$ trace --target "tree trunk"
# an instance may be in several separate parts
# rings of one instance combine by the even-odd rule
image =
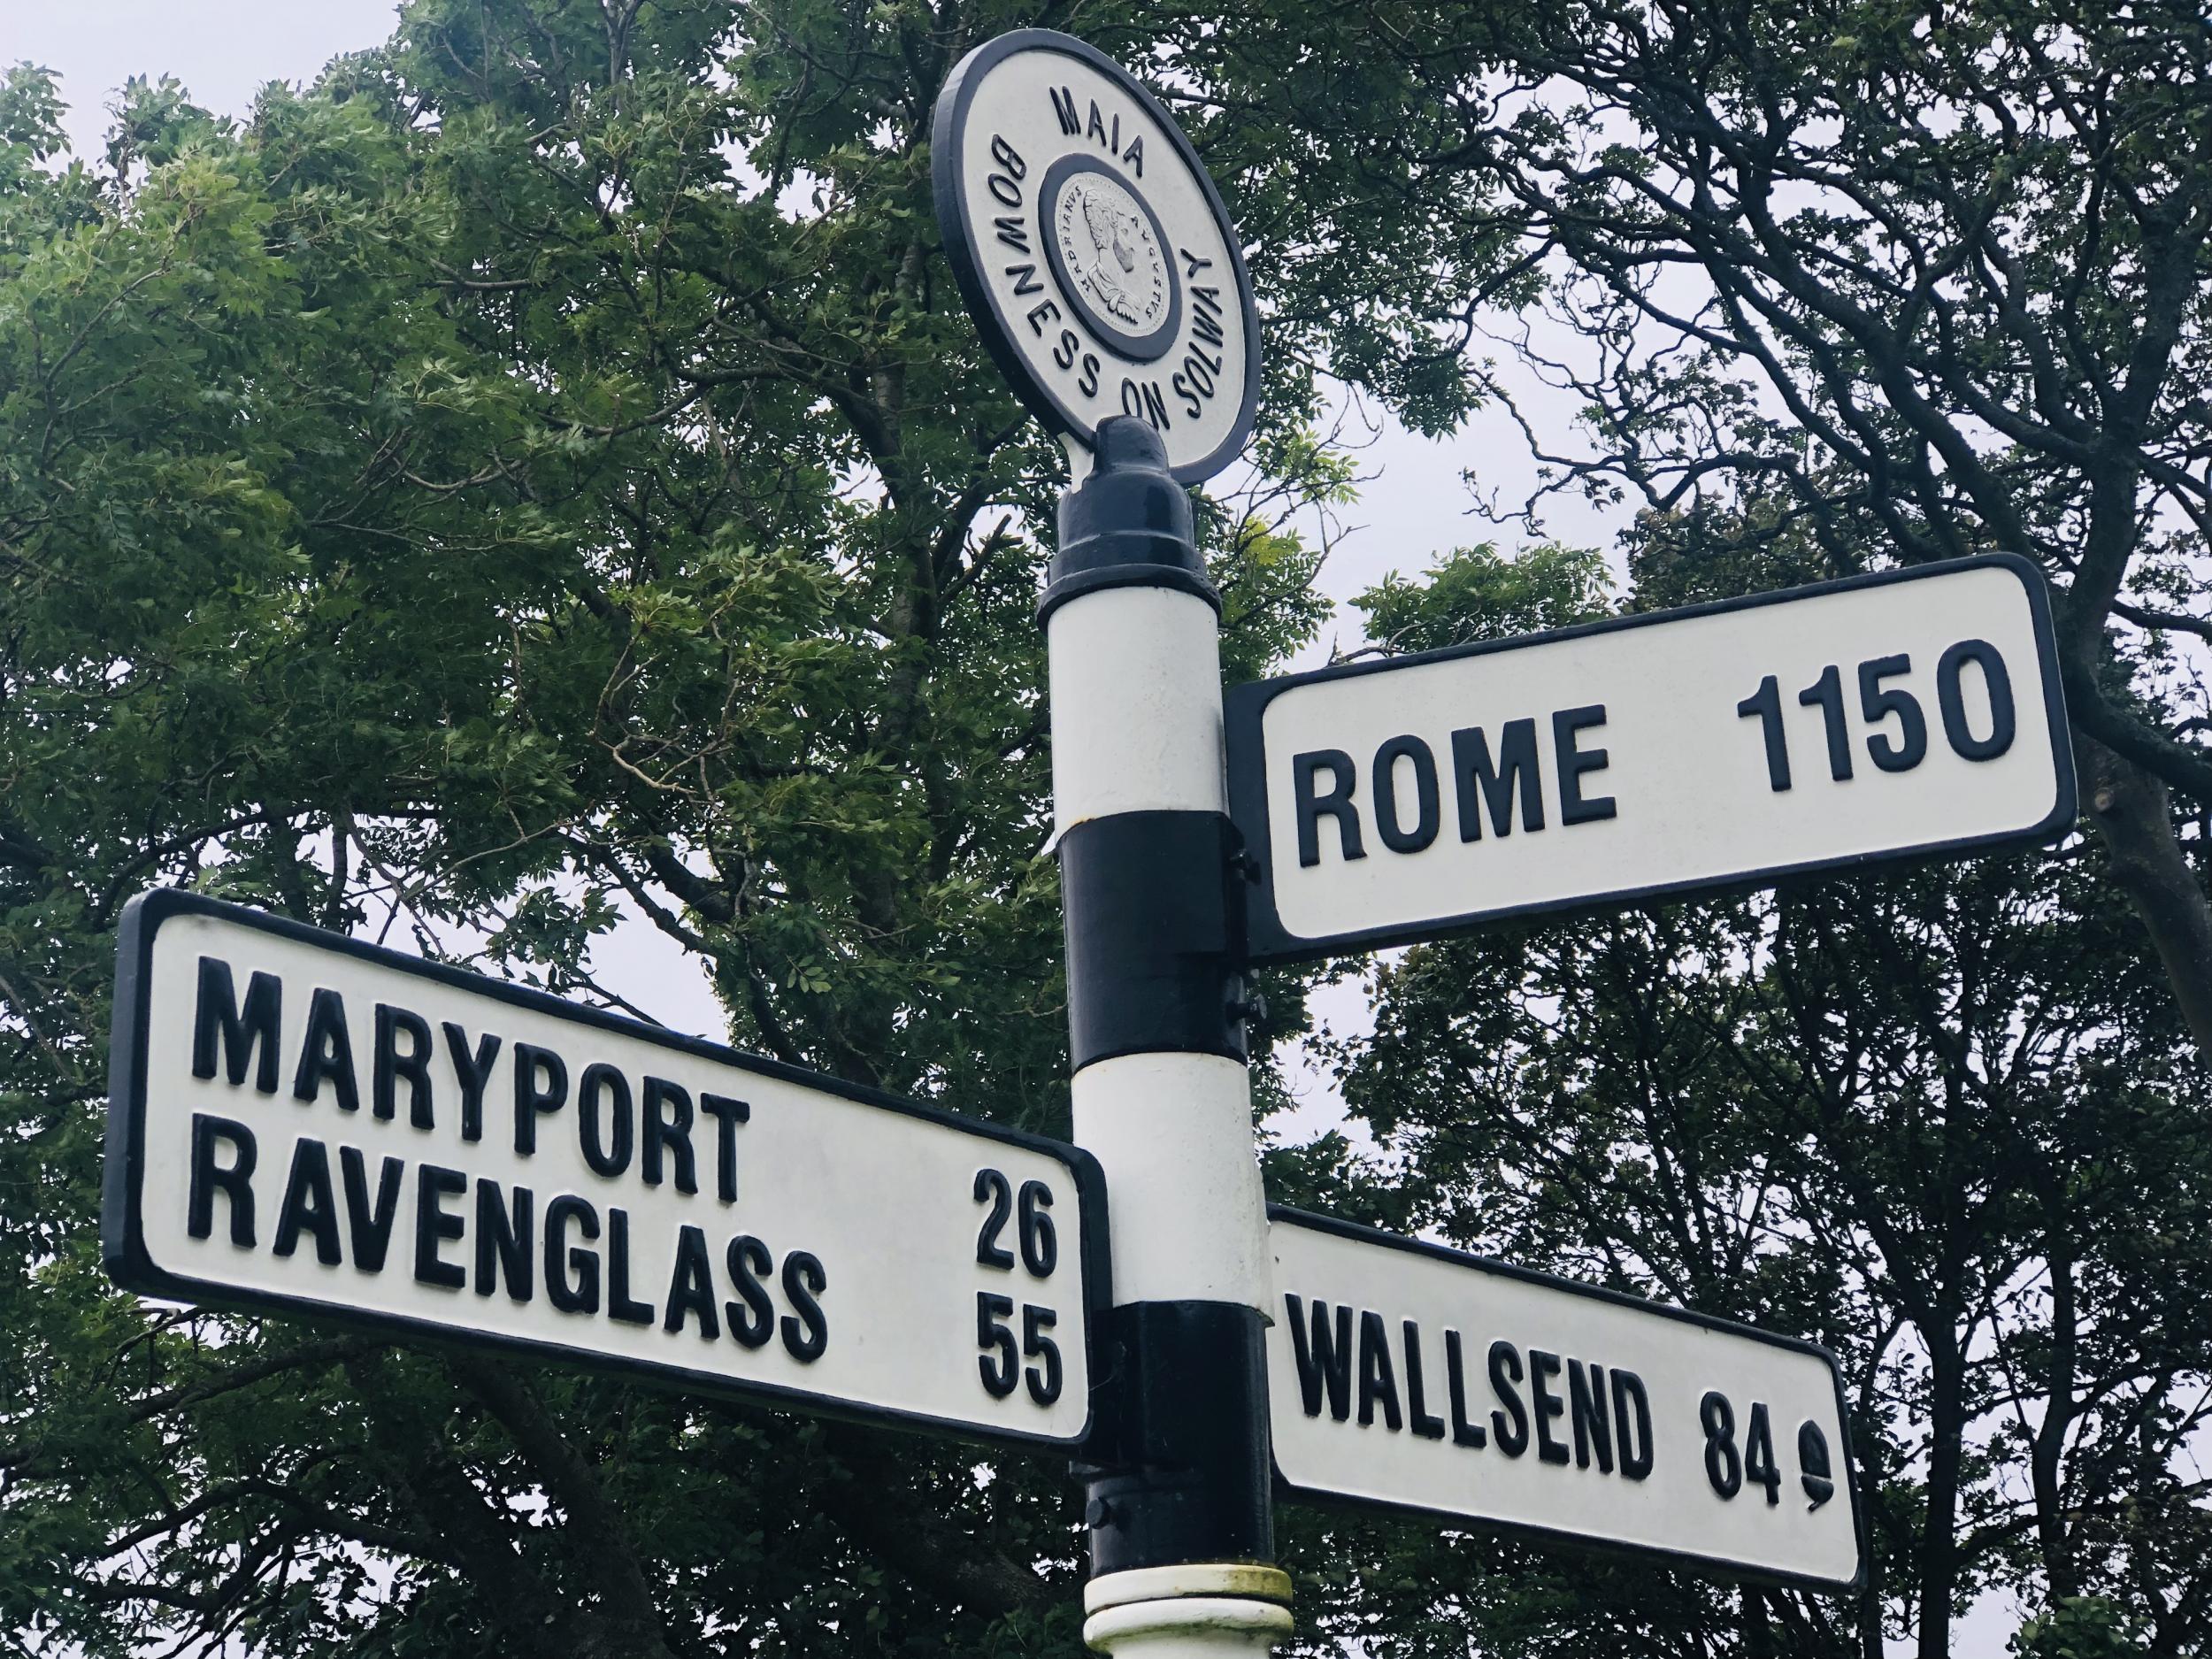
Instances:
[[[2082,764],[2085,805],[2108,850],[2114,879],[2130,898],[2147,931],[2200,1056],[2212,1059],[2212,902],[2174,833],[2169,793],[2164,782],[2078,731],[2074,742]]]
[[[1931,1394],[1932,1432],[1924,1528],[1919,1555],[1920,1614],[1917,1659],[1950,1659],[1950,1630],[1956,1572],[1957,1509],[1962,1454],[1964,1356],[1955,1346],[1955,1327],[1928,1330],[1932,1371]]]

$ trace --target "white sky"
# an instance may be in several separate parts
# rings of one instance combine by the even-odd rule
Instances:
[[[258,88],[271,80],[309,81],[334,54],[373,45],[389,35],[396,9],[389,0],[0,0],[0,66],[28,59],[57,73],[72,110],[66,125],[78,154],[100,157],[109,107],[129,76],[173,74],[202,105],[232,116],[246,114]],[[1478,418],[1461,436],[1431,443],[1389,425],[1362,457],[1361,472],[1375,475],[1343,518],[1350,530],[1332,558],[1321,585],[1339,603],[1394,570],[1417,572],[1443,550],[1490,539],[1515,546],[1519,534],[1468,516],[1471,500],[1461,472],[1471,469],[1482,491],[1517,504],[1532,488],[1535,472],[1517,431],[1502,415]],[[593,965],[604,982],[672,1027],[718,1039],[727,1034],[722,1014],[698,966],[640,918],[596,949]],[[1986,1598],[1955,1630],[1954,1652],[1962,1659],[2001,1659],[2019,1617],[1998,1598]],[[1563,540],[1609,548],[1622,518],[1561,500],[1549,508],[1545,530]],[[1546,440],[1563,448],[1573,400],[1543,389],[1504,363],[1498,368],[1526,396],[1536,419],[1559,421]],[[1341,1122],[1341,1105],[1318,1078],[1309,1078],[1310,1103],[1295,1128],[1315,1132]],[[1365,1007],[1356,987],[1336,987],[1317,1003],[1339,1030],[1363,1027]],[[1348,648],[1357,643],[1356,617],[1346,616],[1325,631]]]

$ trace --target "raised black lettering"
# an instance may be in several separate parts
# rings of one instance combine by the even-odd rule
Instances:
[[[462,1239],[465,1231],[465,1217],[446,1211],[445,1200],[466,1193],[469,1177],[458,1171],[426,1164],[418,1166],[418,1189],[415,1210],[415,1248],[414,1277],[419,1282],[457,1291],[466,1285],[466,1271],[460,1264],[445,1262],[441,1256],[442,1242]]]
[[[2016,732],[2016,707],[2008,673],[2001,654],[1985,640],[1970,639],[1954,644],[1941,655],[1937,673],[1939,710],[1948,742],[1957,753],[1970,761],[1983,762],[2000,757],[2009,749]],[[1970,727],[1962,688],[1962,671],[1970,661],[1981,669],[1993,725],[1988,737],[1977,739]]]
[[[1108,135],[1097,103],[1094,99],[1089,105],[1089,117],[1086,134],[1087,138],[1095,138],[1101,145],[1108,144]]]
[[[632,1161],[635,1136],[634,1102],[626,1076],[616,1066],[596,1062],[585,1069],[578,1083],[577,1109],[580,1149],[588,1165],[598,1175],[612,1179],[625,1173]],[[602,1103],[611,1106],[603,1123]]]
[[[744,1306],[736,1302],[725,1302],[724,1311],[731,1336],[745,1348],[755,1350],[765,1345],[775,1333],[775,1315],[772,1302],[762,1280],[774,1271],[773,1256],[760,1240],[745,1234],[731,1238],[725,1255],[728,1274]]]
[[[511,1301],[526,1303],[533,1299],[533,1248],[531,1241],[534,1199],[532,1189],[518,1185],[513,1188],[511,1211],[495,1180],[479,1178],[476,1187],[475,1217],[474,1289],[477,1295],[488,1297],[501,1280]]]
[[[644,1143],[641,1173],[649,1186],[662,1185],[666,1163],[673,1164],[673,1184],[680,1193],[696,1194],[695,1161],[690,1136],[695,1116],[688,1092],[675,1083],[648,1075],[644,1087]]]
[[[992,220],[999,240],[1024,255],[1032,253],[1025,225],[1019,216],[1010,215],[996,217]]]
[[[1193,287],[1192,335],[1194,341],[1220,350],[1226,342],[1221,319],[1224,315],[1217,288],[1201,285]]]
[[[1614,1466],[1612,1432],[1609,1415],[1604,1367],[1594,1363],[1586,1368],[1580,1360],[1568,1359],[1569,1390],[1576,1467],[1589,1468],[1594,1456],[1601,1473],[1611,1473]]]
[[[1405,1351],[1407,1408],[1410,1429],[1415,1435],[1432,1440],[1441,1440],[1446,1432],[1443,1419],[1425,1412],[1425,1386],[1421,1357],[1419,1328],[1416,1321],[1408,1318],[1402,1324]]]
[[[1461,728],[1451,734],[1460,835],[1463,843],[1482,840],[1482,810],[1486,804],[1494,833],[1502,837],[1511,833],[1514,798],[1519,793],[1522,829],[1532,833],[1545,828],[1540,765],[1533,718],[1507,721],[1500,733],[1499,763],[1494,767],[1486,733],[1480,727]]]
[[[631,1296],[629,1217],[623,1209],[611,1206],[608,1214],[609,1240],[607,1253],[607,1310],[611,1318],[647,1326],[655,1322],[655,1309],[649,1303]]]
[[[699,1101],[699,1108],[717,1123],[717,1194],[722,1202],[735,1202],[737,1195],[736,1128],[749,1120],[750,1105],[744,1101],[703,1091]]]
[[[1349,1307],[1337,1307],[1333,1331],[1328,1303],[1317,1301],[1311,1305],[1310,1334],[1299,1295],[1286,1292],[1286,1304],[1303,1409],[1307,1416],[1318,1418],[1323,1409],[1325,1389],[1331,1416],[1339,1423],[1348,1419],[1351,1409],[1351,1364],[1353,1350]]]
[[[1379,835],[1392,851],[1404,853],[1423,851],[1435,841],[1440,821],[1438,781],[1432,752],[1419,737],[1406,733],[1386,740],[1376,751],[1371,769],[1374,819]],[[1410,830],[1404,826],[1399,811],[1396,784],[1397,763],[1402,758],[1412,764],[1417,805],[1416,822]]]
[[[538,1116],[558,1110],[566,1102],[569,1082],[566,1064],[556,1051],[519,1041],[514,1048],[514,1150],[520,1156],[534,1156]]]
[[[1004,274],[1015,280],[1014,293],[1016,296],[1025,296],[1044,292],[1043,284],[1036,278],[1034,263],[1007,265],[1004,269]]]
[[[1051,102],[1064,135],[1073,135],[1079,132],[1081,124],[1071,92],[1064,87],[1048,88]]]
[[[294,1255],[301,1232],[307,1231],[313,1236],[318,1261],[325,1265],[336,1266],[342,1262],[335,1200],[326,1149],[319,1140],[303,1136],[296,1141],[272,1246],[273,1253],[282,1257]]]
[[[1526,1451],[1529,1440],[1528,1417],[1516,1386],[1525,1377],[1519,1353],[1509,1341],[1494,1340],[1488,1350],[1487,1371],[1492,1390],[1502,1409],[1491,1411],[1491,1427],[1498,1448],[1509,1456],[1518,1457]]]
[[[340,1149],[341,1168],[353,1265],[358,1271],[380,1273],[388,1256],[405,1166],[402,1159],[387,1156],[380,1160],[377,1194],[373,1202],[368,1192],[365,1156],[359,1148],[346,1145]]]
[[[1616,1368],[1610,1372],[1610,1389],[1619,1453],[1620,1473],[1626,1479],[1641,1482],[1650,1474],[1653,1465],[1652,1421],[1647,1393],[1640,1375]]]
[[[1002,134],[994,134],[990,142],[990,153],[1004,170],[1017,179],[1025,178],[1026,165],[1024,157],[1010,145]]]
[[[701,1339],[712,1340],[719,1335],[709,1252],[703,1234],[696,1225],[684,1225],[680,1229],[663,1329],[672,1333],[682,1329],[687,1313],[695,1317]]]
[[[203,956],[198,963],[192,1075],[206,1079],[216,1077],[219,1038],[227,1080],[234,1087],[243,1087],[250,1062],[254,1064],[256,1091],[272,1095],[278,1091],[278,1048],[282,984],[276,976],[257,971],[250,975],[243,1012],[239,1010],[230,965],[221,959]]]
[[[426,1021],[412,1011],[380,1002],[374,1009],[375,1048],[373,1072],[373,1112],[377,1118],[388,1121],[396,1116],[396,1082],[404,1077],[410,1088],[409,1121],[412,1128],[428,1131],[434,1127],[433,1091],[428,1064],[434,1043]],[[401,1052],[398,1039],[403,1034],[407,1040],[406,1052]]]
[[[1578,733],[1606,724],[1606,710],[1602,703],[1557,711],[1552,717],[1555,765],[1557,770],[1562,824],[1569,825],[1613,818],[1616,815],[1616,803],[1610,796],[1585,796],[1581,780],[1584,773],[1607,769],[1609,752],[1601,749],[1583,750],[1578,748]]]
[[[1448,1327],[1445,1333],[1447,1376],[1453,1444],[1479,1449],[1488,1442],[1485,1427],[1471,1420],[1466,1408],[1464,1371],[1460,1333]]]
[[[340,1109],[357,1112],[359,1102],[344,1005],[340,992],[319,987],[313,992],[292,1092],[296,1099],[308,1103],[317,1100],[325,1079],[332,1083]]]
[[[1530,1386],[1534,1411],[1540,1459],[1546,1463],[1563,1465],[1570,1460],[1567,1444],[1555,1437],[1552,1425],[1554,1420],[1564,1417],[1565,1402],[1547,1385],[1562,1372],[1562,1362],[1559,1355],[1543,1350],[1530,1349]]]
[[[1326,749],[1294,756],[1292,764],[1300,863],[1304,868],[1319,864],[1318,820],[1325,814],[1336,820],[1340,856],[1348,861],[1365,856],[1357,810],[1352,803],[1356,784],[1356,768],[1349,756],[1340,750]],[[1323,771],[1328,772],[1333,786],[1327,795],[1317,794],[1316,780]]]
[[[472,1050],[465,1028],[452,1021],[441,1023],[450,1060],[462,1090],[460,1133],[463,1141],[474,1143],[481,1139],[484,1093],[503,1041],[500,1036],[485,1033]]]
[[[810,1363],[820,1356],[826,1346],[826,1322],[818,1297],[827,1284],[821,1262],[810,1252],[795,1251],[785,1259],[780,1279],[786,1297],[795,1311],[781,1319],[780,1328],[785,1348],[798,1361]]]
[[[1056,302],[1047,300],[1030,309],[1025,315],[1037,337],[1043,338],[1045,334],[1044,323],[1059,320],[1061,314]]]
[[[250,1249],[255,1243],[254,1202],[250,1180],[258,1156],[254,1134],[242,1124],[196,1111],[192,1121],[187,1226],[191,1238],[204,1239],[211,1235],[213,1194],[219,1188],[227,1199],[231,1243]],[[227,1142],[233,1155],[227,1167],[215,1163],[217,1142]]]
[[[572,1222],[585,1240],[597,1240],[602,1230],[595,1209],[587,1199],[565,1193],[551,1199],[545,1212],[544,1273],[549,1302],[564,1313],[596,1314],[600,1304],[600,1265],[597,1252],[568,1242],[568,1232]]]
[[[1402,1416],[1385,1323],[1380,1314],[1368,1310],[1360,1315],[1360,1384],[1357,1421],[1363,1427],[1373,1423],[1376,1405],[1381,1404],[1387,1428],[1394,1432],[1402,1429]]]

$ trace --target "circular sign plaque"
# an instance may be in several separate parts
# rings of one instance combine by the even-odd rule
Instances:
[[[932,162],[937,216],[964,300],[1018,396],[1055,431],[1089,446],[1100,421],[1120,413],[1145,419],[1163,438],[1173,473],[1187,484],[1210,476],[1236,458],[1252,431],[1258,381],[1257,330],[1248,275],[1226,210],[1187,140],[1150,94],[1114,61],[1072,36],[1033,28],[1003,35],[972,50],[954,70],[935,108]]]

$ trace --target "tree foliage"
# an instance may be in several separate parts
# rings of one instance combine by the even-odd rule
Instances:
[[[2203,814],[2212,797],[2203,681],[2212,456],[2204,413],[2212,376],[2212,31],[2187,0],[2114,6],[2043,0],[1924,6],[1863,0],[1762,5],[1740,0],[1584,1],[1466,15],[1410,39],[1378,22],[1372,47],[1415,75],[1428,119],[1409,123],[1395,155],[1471,225],[1517,224],[1519,257],[1554,273],[1544,328],[1471,299],[1467,314],[1586,411],[1581,448],[1520,419],[1553,474],[1541,488],[1636,501],[1692,541],[1796,539],[1829,573],[2007,549],[2038,559],[2058,587],[2060,657],[2094,818],[2109,841],[2111,878],[2136,905],[2200,1048],[2212,1055],[2212,907],[2205,900]]]
[[[960,52],[1010,26],[1070,27],[1144,70],[1208,155],[1251,247],[1270,365],[1254,464],[1198,503],[1235,678],[1269,672],[1323,618],[1304,511],[1351,488],[1320,429],[1334,376],[1430,432],[1459,428],[1498,395],[1472,342],[1545,296],[1600,349],[1578,382],[1596,442],[1566,480],[1642,491],[1625,603],[1665,604],[1945,552],[2021,545],[2055,573],[2101,839],[2034,856],[1425,947],[1378,972],[1376,1041],[1328,1048],[1383,1160],[1332,1137],[1271,1154],[1275,1194],[1824,1338],[1847,1359],[1876,1509],[1880,1594],[1861,1610],[1417,1528],[1285,1513],[1310,1641],[1386,1653],[1874,1653],[1884,1618],[1941,1652],[1955,1606],[1995,1585],[2037,1606],[2023,1653],[2201,1650],[2212,1603],[2202,1495],[2179,1471],[2208,1374],[2201,1042],[2205,726],[2185,649],[2203,622],[2203,30],[2168,7],[2093,14],[2037,0],[1925,17],[1891,6],[1216,7],[693,0],[411,0],[393,39],[225,121],[171,81],[132,84],[101,157],[67,158],[51,78],[17,68],[0,90],[0,1630],[18,1650],[597,1654],[1073,1652],[1079,1525],[1064,1470],[280,1322],[137,1303],[104,1286],[94,1237],[115,916],[134,890],[173,881],[649,1011],[650,988],[597,982],[590,948],[625,914],[657,927],[710,972],[738,1044],[1010,1124],[1065,1129],[1064,1018],[1036,595],[1061,457],[1020,415],[961,314],[929,211],[926,118]],[[1362,598],[1377,644],[1406,650],[1587,619],[1613,603],[1601,558],[1544,546],[1469,549]],[[1273,974],[1271,1037],[1300,1033],[1308,975]]]

